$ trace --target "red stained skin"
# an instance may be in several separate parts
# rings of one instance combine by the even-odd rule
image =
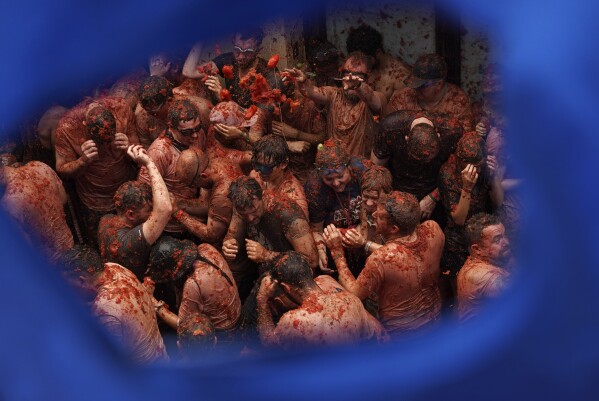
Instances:
[[[279,61],[279,55],[277,54],[275,54],[269,59],[267,64],[268,68],[275,68],[277,65]]]

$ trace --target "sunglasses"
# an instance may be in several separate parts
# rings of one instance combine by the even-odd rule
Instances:
[[[348,166],[345,164],[341,165],[340,165],[333,168],[323,167],[316,169],[324,176],[326,176],[334,174],[343,174]]]
[[[415,89],[424,89],[432,86],[441,80],[431,80],[424,83],[420,86]]]
[[[256,162],[252,162],[253,170],[257,171],[262,175],[263,175],[267,176],[271,174],[273,170],[277,165],[278,164],[272,165],[264,164]]]
[[[251,55],[250,54],[256,53],[257,50],[253,48],[251,48],[243,49],[237,46],[234,46],[234,51],[238,53]]]
[[[198,132],[202,129],[202,127],[200,123],[199,125],[193,128],[186,129],[182,129],[178,130],[180,134],[184,136],[189,137]]]

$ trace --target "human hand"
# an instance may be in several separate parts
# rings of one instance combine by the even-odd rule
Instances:
[[[312,145],[308,142],[304,141],[295,141],[291,142],[288,142],[288,147],[291,153],[303,153],[309,150],[311,146]]]
[[[145,276],[142,284],[143,286],[150,296],[153,296],[155,288],[155,283],[149,276]]]
[[[129,146],[129,140],[127,136],[125,134],[116,132],[118,133],[115,134],[114,140],[112,144],[116,149],[123,150],[127,150]]]
[[[214,125],[215,130],[221,134],[225,139],[229,140],[233,140],[242,137],[243,133],[243,132],[240,128],[219,123],[218,123]]]
[[[259,243],[252,240],[246,239],[246,248],[247,254],[249,259],[257,263],[265,262],[269,260],[270,252]]]
[[[483,138],[485,138],[488,132],[488,128],[484,122],[482,121],[476,125],[475,130],[478,135]]]
[[[342,77],[341,80],[343,85],[343,89],[347,91],[348,90],[355,89],[359,88],[364,81],[364,79],[351,73],[350,73]]]
[[[215,94],[219,101],[221,100],[221,92],[222,86],[219,79],[216,75],[211,75],[206,79],[205,84],[209,90]]]
[[[297,137],[298,130],[285,123],[279,121],[273,120],[272,123],[272,129],[274,134],[285,137],[289,137],[292,139],[296,139]]]
[[[363,248],[367,240],[360,230],[353,228],[347,230],[342,238],[342,243],[345,248]]]
[[[223,242],[222,251],[224,256],[226,260],[230,262],[234,261],[237,256],[238,250],[237,242],[236,239],[232,238],[227,240]]]
[[[81,145],[82,157],[86,164],[98,158],[98,149],[94,141],[90,139],[86,141]]]
[[[500,166],[498,162],[496,157],[492,155],[488,155],[490,156],[487,156],[486,163],[489,170],[490,177],[499,181],[503,180],[504,172],[505,174],[505,169]]]
[[[425,220],[429,219],[436,206],[436,202],[428,195],[427,195],[419,202],[421,213],[421,220]]]
[[[462,189],[468,192],[471,192],[475,185],[479,176],[477,169],[474,165],[468,164],[461,173],[462,179]]]
[[[257,295],[257,299],[262,301],[266,301],[274,295],[277,285],[277,281],[273,279],[271,275],[267,273],[262,279]]]
[[[150,59],[150,76],[163,76],[167,73],[171,66],[171,63],[166,61],[163,56],[152,56]]]
[[[336,227],[334,224],[330,224],[329,226],[325,227],[323,235],[324,241],[326,245],[331,251],[338,250],[342,250],[342,235],[340,231]]]
[[[146,166],[152,161],[147,153],[147,152],[142,145],[130,145],[127,150],[128,156],[140,166]]]
[[[284,73],[290,74],[289,75],[297,80],[297,82],[301,82],[299,83],[305,82],[306,78],[306,76],[304,72],[296,68],[291,68],[293,69],[286,69],[285,68]]]

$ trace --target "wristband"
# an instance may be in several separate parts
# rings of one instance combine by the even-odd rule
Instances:
[[[367,241],[364,247],[365,253],[368,254],[370,253],[370,249],[372,245],[372,241]]]

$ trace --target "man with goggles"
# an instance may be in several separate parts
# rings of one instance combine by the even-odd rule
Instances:
[[[176,165],[182,151],[192,147],[202,148],[205,140],[205,136],[201,124],[199,112],[196,106],[188,100],[175,100],[171,105],[167,114],[167,120],[168,128],[165,134],[157,138],[148,149],[148,154],[155,164],[163,178],[170,194],[178,199],[193,199],[197,197],[197,189],[181,181],[176,175]],[[172,235],[187,238],[189,237],[184,227],[174,219],[171,219],[164,230]],[[138,179],[149,184],[150,180],[147,169],[143,168],[139,172]]]
[[[305,73],[295,68],[286,70],[286,72],[295,77],[301,92],[316,103],[327,107],[327,125],[328,133],[331,138],[339,140],[351,155],[369,156],[371,146],[375,131],[374,115],[379,115],[386,105],[386,100],[383,94],[372,89],[367,82],[369,70],[368,58],[362,53],[356,52],[349,55],[342,66],[341,75],[337,80],[340,87],[327,86],[317,87],[306,77]]]
[[[227,99],[222,99],[221,94],[222,86],[217,74],[224,78],[225,88],[229,90],[232,100],[245,108],[252,106],[251,95],[248,89],[241,88],[239,84],[241,78],[245,77],[252,68],[264,76],[273,87],[275,86],[274,69],[269,69],[265,60],[258,56],[262,48],[262,42],[264,35],[262,30],[259,28],[235,33],[232,42],[234,51],[218,55],[210,61],[204,63],[200,63],[203,44],[197,44],[191,49],[183,68],[183,75],[189,78],[203,78],[208,75],[205,84],[219,102]],[[225,66],[228,71],[231,67],[233,72],[229,73],[222,72]]]

